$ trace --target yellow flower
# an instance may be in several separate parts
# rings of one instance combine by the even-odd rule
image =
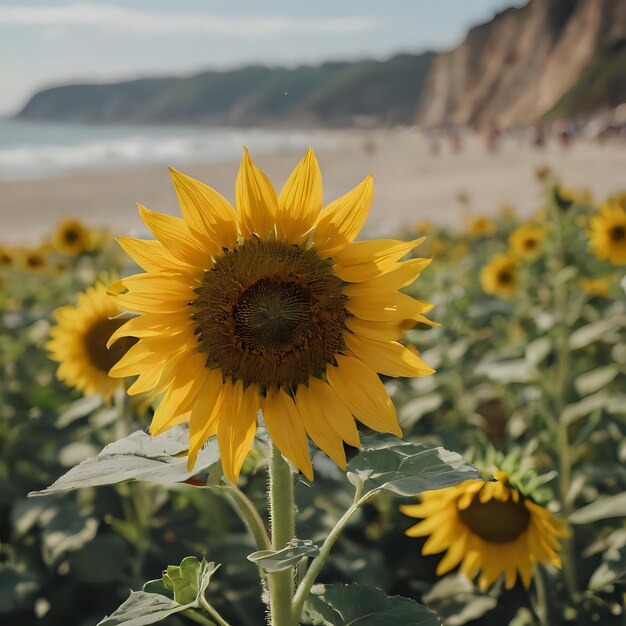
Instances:
[[[611,287],[611,277],[601,277],[603,278],[589,279],[580,279],[579,283],[581,287],[586,293],[602,298],[608,298],[610,285]]]
[[[621,192],[611,196],[607,199],[607,203],[619,205],[622,209],[626,210],[626,192]]]
[[[626,264],[626,211],[616,203],[605,203],[598,215],[594,216],[590,221],[591,230],[589,232],[590,244],[597,258],[601,260],[609,259],[614,265]]]
[[[55,248],[59,251],[69,256],[75,256],[85,252],[90,249],[91,244],[90,237],[90,231],[79,220],[72,218],[68,218],[59,223],[53,237]]]
[[[413,282],[430,260],[418,258],[397,262],[422,241],[375,240],[352,243],[367,217],[374,190],[371,176],[353,190],[322,208],[322,177],[312,149],[307,152],[278,195],[266,175],[254,165],[246,149],[235,186],[236,210],[211,187],[171,169],[184,219],[155,213],[140,206],[140,214],[157,240],[118,239],[121,245],[147,273],[117,281],[109,290],[121,307],[141,313],[113,336],[136,336],[140,340],[111,371],[112,376],[140,375],[128,393],[151,391],[164,394],[149,430],[154,436],[183,421],[190,424],[189,469],[193,467],[199,450],[209,437],[216,435],[225,476],[235,483],[255,435],[259,409],[272,442],[309,478],[313,477],[307,435],[342,468],[347,464],[343,444],[361,445],[353,416],[374,430],[401,434],[393,404],[376,372],[391,376],[422,376],[434,372],[400,342],[405,330],[426,319],[423,314],[432,307],[397,291]]]
[[[498,253],[482,268],[480,276],[481,284],[483,289],[486,293],[508,297],[512,296],[516,292],[518,283],[517,276],[517,262],[512,256],[502,253]]]
[[[540,250],[542,242],[546,233],[545,228],[537,225],[529,224],[525,224],[520,226],[512,232],[509,238],[509,244],[512,255],[522,258],[529,258],[537,255]]]
[[[111,335],[127,321],[109,318],[119,315],[119,309],[107,294],[105,285],[100,283],[77,295],[77,306],[67,306],[57,309],[54,314],[56,325],[51,328],[51,338],[47,345],[51,359],[59,363],[57,374],[58,378],[70,386],[80,390],[86,395],[101,394],[107,401],[121,385],[121,381],[109,377],[108,372],[137,340],[131,337],[123,337],[107,348]]]
[[[460,564],[460,571],[470,580],[480,570],[479,582],[481,589],[485,589],[495,582],[502,573],[505,577],[505,587],[510,590],[515,584],[518,574],[527,589],[536,563],[551,564],[560,568],[561,562],[557,554],[559,539],[569,535],[563,521],[555,518],[548,510],[536,504],[508,483],[506,472],[495,471],[496,482],[468,481],[452,487],[422,493],[419,505],[401,505],[402,512],[411,517],[423,519],[405,532],[410,537],[429,537],[422,549],[422,554],[427,555],[448,551],[437,566],[437,575],[443,575]]]
[[[560,186],[558,190],[560,197],[572,203],[594,205],[594,199],[590,190],[586,189],[578,189]]]
[[[48,260],[46,255],[42,249],[29,249],[27,250],[22,250],[19,257],[22,268],[32,272],[38,272],[44,269],[48,266]]]
[[[13,265],[15,260],[15,256],[14,251],[10,248],[4,245],[0,245],[0,268],[5,267],[9,267]]]
[[[509,219],[510,220],[516,218],[516,212],[515,207],[511,204],[507,203],[502,205],[499,210],[500,216],[505,219]]]
[[[474,238],[486,237],[494,233],[495,229],[495,222],[490,218],[486,216],[472,216],[468,215],[465,218],[468,234]]]

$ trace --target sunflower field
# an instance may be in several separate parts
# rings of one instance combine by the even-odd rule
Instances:
[[[600,199],[544,179],[540,206],[531,221],[520,221],[508,206],[495,218],[468,212],[465,227],[455,230],[421,222],[392,240],[354,241],[367,215],[373,190],[370,179],[323,208],[317,161],[310,150],[278,194],[245,152],[236,186],[236,220],[229,204],[208,186],[173,171],[183,220],[139,208],[153,239],[119,238],[69,219],[36,248],[0,246],[0,623],[10,626],[127,626],[203,624],[207,626],[389,625],[576,626],[625,624],[626,576],[626,194]]]

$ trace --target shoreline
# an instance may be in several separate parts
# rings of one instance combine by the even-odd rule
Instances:
[[[530,216],[541,204],[541,186],[535,178],[535,168],[549,166],[566,187],[588,188],[598,200],[626,189],[626,146],[622,143],[598,144],[580,140],[567,149],[553,143],[539,150],[510,138],[504,139],[497,153],[488,153],[482,137],[473,135],[464,138],[461,152],[456,153],[448,142],[442,141],[439,154],[434,156],[429,138],[417,129],[324,131],[323,136],[331,140],[332,147],[322,145],[316,152],[323,175],[325,203],[340,196],[356,185],[369,173],[374,175],[375,195],[365,232],[374,235],[391,235],[403,227],[425,220],[438,224],[463,228],[463,215],[468,212],[495,215],[503,204],[513,205],[520,217]],[[33,244],[52,231],[60,219],[74,215],[90,226],[106,227],[116,234],[140,234],[145,232],[135,207],[137,202],[159,212],[178,214],[178,206],[166,166],[150,165],[94,172],[84,172],[54,177],[0,182],[0,216],[2,223],[0,242],[12,244]],[[219,162],[171,164],[176,168],[209,184],[232,202],[239,161],[231,159]],[[278,190],[300,158],[302,150],[286,149],[280,152],[252,154],[256,164],[268,174]],[[469,194],[470,202],[466,207],[458,202],[460,192]]]

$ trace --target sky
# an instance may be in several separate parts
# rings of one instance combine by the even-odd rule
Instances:
[[[15,113],[39,88],[74,82],[98,82],[156,75],[184,75],[205,69],[228,69],[254,63],[281,66],[318,63],[327,60],[385,59],[398,52],[419,52],[427,49],[446,50],[460,43],[469,27],[491,18],[495,12],[509,6],[526,4],[526,0],[333,0],[310,2],[283,0],[0,0],[0,116]]]

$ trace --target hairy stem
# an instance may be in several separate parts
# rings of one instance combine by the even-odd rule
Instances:
[[[293,485],[293,480],[291,469],[276,446],[272,444],[269,480],[269,494],[271,521],[272,543],[272,549],[276,551],[281,550],[295,535],[295,507]],[[268,583],[270,598],[270,606],[271,626],[296,626],[297,622],[292,611],[292,599],[294,588],[294,575],[293,566],[283,571],[268,574]]]
[[[266,550],[270,549],[271,545],[264,523],[258,511],[250,499],[235,485],[229,485],[222,488],[228,495],[232,501],[233,507],[242,521],[246,524],[254,539],[258,550]]]

